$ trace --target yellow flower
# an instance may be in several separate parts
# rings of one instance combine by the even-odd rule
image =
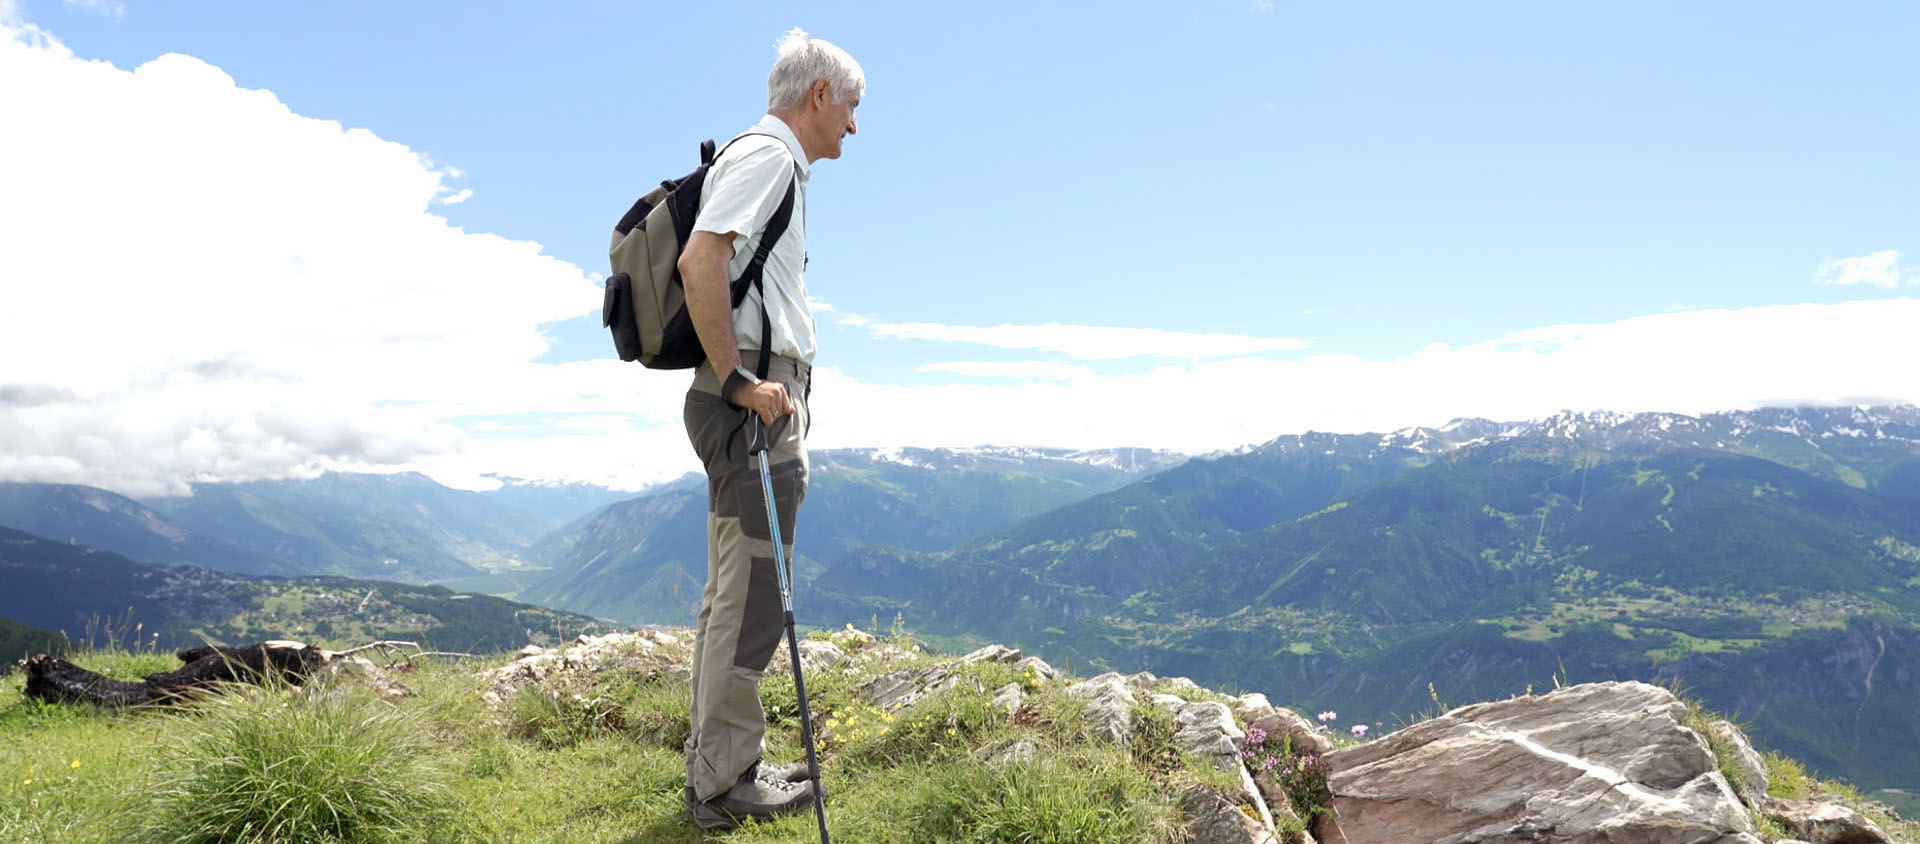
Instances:
[[[34,781],[32,777],[29,777],[24,780],[22,784],[25,785],[31,785]]]
[[[71,761],[70,768],[78,769],[81,765],[79,760],[76,759]]]

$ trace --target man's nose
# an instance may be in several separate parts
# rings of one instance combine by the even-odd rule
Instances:
[[[857,117],[850,115],[846,128],[847,130],[847,134],[857,134]]]

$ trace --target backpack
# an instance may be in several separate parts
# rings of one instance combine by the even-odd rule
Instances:
[[[686,369],[698,366],[706,357],[685,305],[684,286],[676,264],[693,228],[707,171],[718,158],[712,139],[700,144],[701,163],[695,170],[678,180],[667,180],[638,199],[614,227],[609,253],[612,274],[605,282],[602,325],[611,331],[617,355],[624,361],[638,361],[651,369]],[[737,311],[750,289],[764,292],[764,263],[789,224],[795,198],[795,182],[790,182],[782,201],[769,220],[754,256],[740,277],[730,282],[731,306]],[[756,374],[764,378],[767,373],[771,326],[763,305],[761,351]]]

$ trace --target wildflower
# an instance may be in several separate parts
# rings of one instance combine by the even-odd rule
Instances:
[[[1325,711],[1318,714],[1319,721],[1328,722],[1335,720],[1337,717],[1337,713],[1333,711]]]
[[[1262,744],[1266,741],[1267,735],[1265,731],[1256,726],[1248,729],[1246,740],[1249,745],[1257,745]]]
[[[1352,735],[1357,738],[1364,738],[1368,730],[1367,724],[1356,724],[1351,729]]]
[[[76,759],[71,761],[70,767],[74,769],[78,769],[81,765],[79,760]]]
[[[23,785],[31,785],[34,780],[31,776],[23,780]]]

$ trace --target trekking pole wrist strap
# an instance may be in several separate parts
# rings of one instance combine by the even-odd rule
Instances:
[[[744,365],[739,365],[729,372],[721,388],[722,398],[731,405],[738,407],[743,407],[733,400],[733,396],[739,388],[760,384],[762,379],[746,369]]]

